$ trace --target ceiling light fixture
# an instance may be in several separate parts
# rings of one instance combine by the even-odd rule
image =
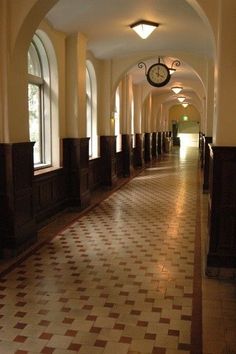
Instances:
[[[178,99],[178,101],[182,103],[183,101],[184,103],[185,97],[181,96],[176,98]]]
[[[187,103],[182,103],[182,105],[184,108],[188,107],[189,104],[186,102]]]
[[[142,39],[146,39],[159,25],[160,24],[151,21],[141,20],[135,23],[130,25],[130,29],[131,27]]]
[[[179,94],[183,89],[182,87],[174,86],[176,87],[172,87],[171,89],[175,94]]]

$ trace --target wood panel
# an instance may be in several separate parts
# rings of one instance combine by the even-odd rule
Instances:
[[[209,190],[209,163],[210,153],[209,144],[212,143],[212,137],[208,137],[204,136],[202,137],[202,141],[203,147],[202,145],[203,151],[202,150],[203,158],[203,191],[206,192]]]
[[[102,181],[102,177],[101,162],[101,158],[99,157],[97,158],[96,158],[89,160],[89,185],[90,191],[94,191],[96,189],[101,185]]]
[[[117,181],[116,159],[116,137],[114,136],[100,136],[100,149],[102,164],[102,183],[104,186],[111,187],[115,185]]]
[[[207,258],[207,267],[236,267],[236,147],[221,147],[209,145],[210,149],[209,187],[209,204],[208,208],[209,212],[209,250]]]
[[[157,147],[158,151],[158,155],[161,155],[163,152],[163,136],[162,132],[158,132],[157,135],[158,133],[158,143]]]
[[[33,206],[33,143],[27,141],[26,143],[0,144],[0,156],[1,168],[0,181],[1,185],[0,190],[1,195],[0,208],[0,226],[1,242],[4,252],[8,252],[13,255],[18,253],[30,244],[34,242],[37,237]]]
[[[204,164],[204,139],[205,135],[201,132],[199,134],[199,155],[201,168],[203,168]]]
[[[144,164],[144,149],[143,138],[143,134],[137,134],[139,133],[135,134],[135,146],[133,156],[133,164],[134,168],[141,168]]]
[[[152,150],[151,150],[152,148],[151,133],[145,133],[144,136],[144,161],[147,162],[151,161],[152,157]]]
[[[63,140],[63,163],[65,170],[66,182],[67,188],[68,204],[74,207],[84,208],[88,206],[90,202],[89,175],[89,150],[88,146],[89,138],[67,138]]]
[[[157,156],[157,139],[158,137],[156,132],[153,132],[152,135],[152,157],[155,159]]]
[[[131,136],[128,134],[122,134],[122,158],[123,172],[123,176],[125,177],[129,177],[131,173]]]
[[[122,176],[123,178],[123,153],[121,150],[120,152],[116,152],[116,169],[117,177],[121,178]]]
[[[58,169],[53,170],[46,172],[44,172],[34,176],[33,191],[34,189],[34,206],[35,218],[37,223],[44,223],[50,217],[65,208],[67,200],[66,189],[66,184],[65,173],[63,167]]]

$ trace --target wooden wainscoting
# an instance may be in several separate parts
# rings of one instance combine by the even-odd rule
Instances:
[[[236,268],[236,147],[225,147],[208,145],[210,146],[210,154],[209,203],[209,250],[207,258],[207,267],[228,267]]]
[[[0,144],[0,162],[1,166],[0,183],[0,226],[1,244],[5,252],[13,255],[17,254],[27,247],[27,246],[35,241],[37,237],[33,206],[33,143],[29,142],[23,143]]]
[[[65,172],[63,168],[60,168],[47,171],[42,171],[34,176],[34,189],[34,210],[36,222],[41,224],[41,223],[45,222],[48,218],[57,213],[65,208],[67,201]]]
[[[89,160],[89,187],[91,192],[98,188],[101,186],[102,180],[102,174],[101,163],[102,165],[101,157],[97,157]]]

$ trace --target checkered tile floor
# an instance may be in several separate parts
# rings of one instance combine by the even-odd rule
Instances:
[[[196,218],[197,170],[197,151],[192,149],[187,157],[174,153],[147,169],[88,213],[83,216],[16,267],[9,273],[0,279],[0,353],[6,354],[10,353],[23,354],[29,353],[60,354],[189,354],[191,347],[191,337],[194,261],[194,247]]]

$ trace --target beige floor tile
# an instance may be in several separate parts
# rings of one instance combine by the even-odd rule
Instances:
[[[79,354],[104,354],[105,352],[104,353],[104,348],[100,348],[91,346],[82,346],[80,350],[79,349]]]
[[[157,335],[157,337],[155,345],[166,348],[171,349],[177,349],[178,347],[179,340],[178,337],[173,336]]]
[[[113,342],[109,342],[106,347],[103,353],[104,354],[127,354],[129,349],[129,345],[127,344]]]
[[[69,345],[72,341],[72,338],[67,336],[57,335],[53,335],[53,337],[48,341],[47,346],[60,349],[67,349]]]
[[[142,353],[150,353],[152,352],[155,341],[147,340],[140,340],[133,339],[129,349],[135,351],[140,351]]]

